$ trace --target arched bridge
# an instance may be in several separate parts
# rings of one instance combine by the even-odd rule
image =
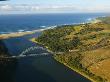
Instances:
[[[38,47],[34,46],[36,47],[30,47],[26,49],[18,55],[16,56],[3,57],[0,58],[19,58],[31,56],[48,56],[50,54],[48,53],[44,53],[46,52],[38,54],[37,53],[33,54],[26,54],[32,51],[40,49],[43,50],[47,51],[48,50],[42,47]]]

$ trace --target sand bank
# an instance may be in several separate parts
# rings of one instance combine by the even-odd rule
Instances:
[[[45,30],[46,29],[39,29],[41,30],[36,30],[23,32],[18,32],[6,34],[2,34],[0,35],[0,39],[5,39],[14,37],[18,37],[30,34],[33,34],[37,32],[41,32]]]

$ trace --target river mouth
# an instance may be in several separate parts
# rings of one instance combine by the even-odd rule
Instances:
[[[5,79],[9,76],[10,76],[10,79],[7,81],[0,81],[3,82],[90,82],[89,80],[75,72],[70,69],[62,64],[58,62],[53,58],[51,54],[44,50],[43,50],[39,49],[41,50],[37,50],[33,53],[43,53],[45,52],[49,54],[48,56],[42,56],[30,57],[26,57],[18,59],[16,65],[12,65],[15,67],[11,67],[15,69],[15,71],[9,71],[13,74],[11,75],[9,75],[6,73],[7,77],[4,77]],[[41,46],[37,44],[30,41],[29,40],[29,39],[40,35],[40,34],[38,31],[37,33],[30,35],[26,35],[24,36],[11,38],[3,40],[7,47],[10,53],[10,54],[14,54],[16,56],[20,54],[21,52],[27,48],[34,46],[41,47]],[[8,67],[7,68],[8,70]]]

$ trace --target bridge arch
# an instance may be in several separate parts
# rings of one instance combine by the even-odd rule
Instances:
[[[21,52],[19,56],[22,56],[27,55],[25,54],[31,51],[39,49],[46,50],[46,49],[42,47],[38,47],[34,46],[35,47],[30,47]]]
[[[18,56],[14,56],[6,57],[1,57],[4,58],[18,58],[30,56],[48,56],[49,55],[48,51],[46,54],[45,52],[40,54],[31,54],[27,55],[25,54],[31,51],[39,49],[46,50],[48,50],[42,47],[38,47],[34,46],[35,47],[30,47],[21,52]]]

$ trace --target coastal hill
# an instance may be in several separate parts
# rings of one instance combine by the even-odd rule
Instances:
[[[45,46],[46,48],[54,53],[54,58],[58,61],[62,63],[70,68],[86,77],[92,81],[97,82],[110,82],[110,69],[109,71],[110,65],[110,28],[110,17],[101,17],[96,19],[96,20],[100,20],[99,22],[83,24],[75,25],[69,25],[59,26],[53,29],[50,29],[43,31],[41,35],[38,38],[32,39],[39,44],[41,44]]]

